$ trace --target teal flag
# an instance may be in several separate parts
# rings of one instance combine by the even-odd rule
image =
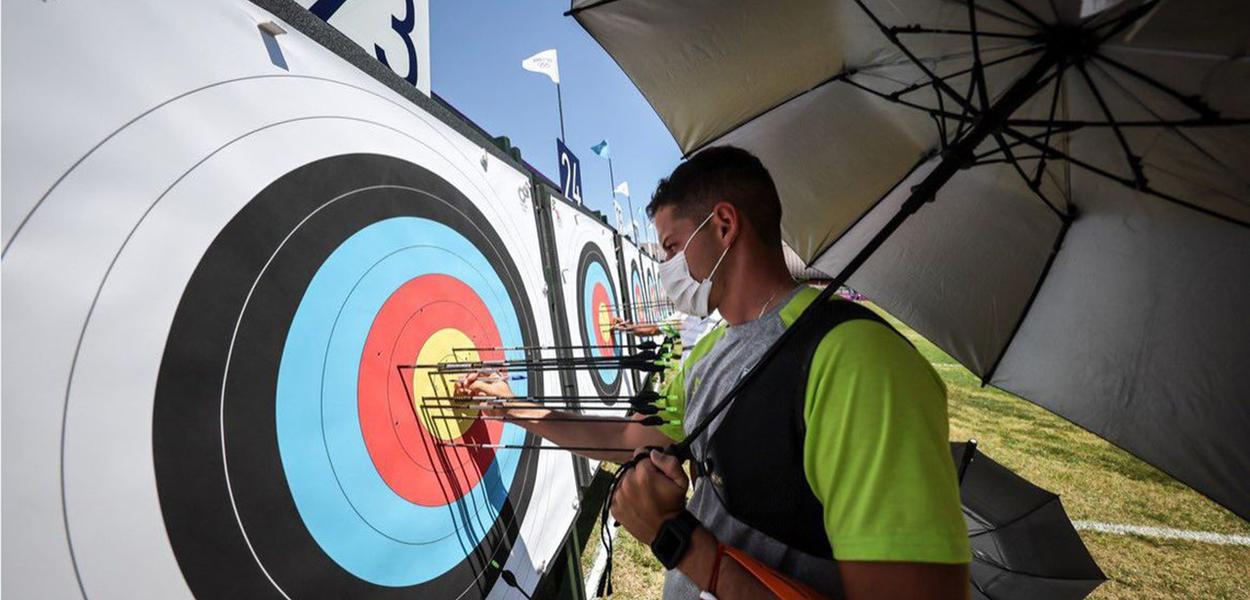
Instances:
[[[603,158],[610,158],[610,148],[607,140],[604,140],[599,143],[591,147],[592,152]]]

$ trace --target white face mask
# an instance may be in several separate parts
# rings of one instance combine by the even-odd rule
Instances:
[[[690,273],[685,253],[690,243],[703,227],[710,221],[714,213],[710,213],[690,236],[680,252],[657,267],[661,284],[677,310],[694,316],[705,317],[711,313],[708,304],[712,283],[712,278],[730,248],[724,250],[706,279],[702,281],[696,281]]]

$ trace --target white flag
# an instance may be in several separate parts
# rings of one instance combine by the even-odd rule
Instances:
[[[623,226],[623,211],[621,206],[617,202],[613,201],[613,205],[615,210],[616,224],[616,228],[618,232],[622,230]]]
[[[555,83],[559,84],[559,76],[557,54],[556,49],[550,49],[538,53],[522,61],[522,66],[525,70],[545,74]]]
[[[627,181],[623,181],[615,188],[614,192],[629,197],[630,193],[628,183]]]

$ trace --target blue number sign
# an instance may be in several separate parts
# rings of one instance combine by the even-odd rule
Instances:
[[[559,160],[561,190],[564,196],[573,200],[579,205],[583,204],[581,189],[580,164],[576,156],[566,147],[562,140],[557,139],[558,160]]]

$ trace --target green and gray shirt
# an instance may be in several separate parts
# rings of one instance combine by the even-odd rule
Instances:
[[[875,321],[853,320],[832,329],[820,343],[812,359],[805,395],[804,472],[813,492],[823,506],[825,529],[836,560],[966,563],[971,557],[949,445],[945,386],[926,359],[895,332]],[[665,385],[664,393],[673,396],[683,424],[660,427],[667,436],[679,441],[719,401],[819,294],[814,288],[799,286],[760,319],[735,326],[721,325],[700,339]],[[832,581],[837,564],[794,550],[734,519],[699,480],[688,508],[722,541],[740,548],[782,571],[821,588],[820,581]],[[676,570],[668,572],[663,595],[667,599],[698,598],[698,587]],[[694,444],[695,456],[704,456],[706,441],[725,416],[723,412]]]

